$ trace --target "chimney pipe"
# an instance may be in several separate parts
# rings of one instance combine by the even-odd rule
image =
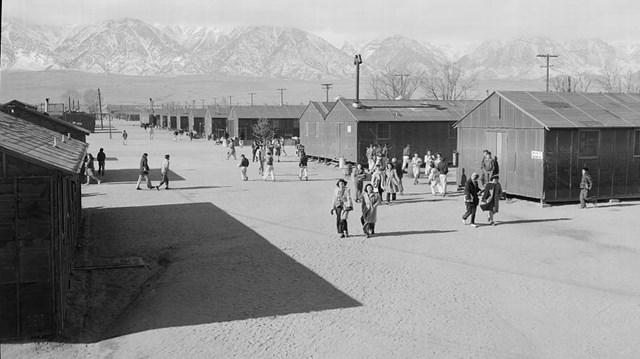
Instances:
[[[49,99],[50,98],[46,98],[45,100],[45,104],[44,111],[46,113],[48,113]]]
[[[57,145],[57,139],[55,135],[54,134],[53,141],[53,147],[56,147]]]
[[[362,63],[362,58],[360,54],[356,54],[354,58],[354,64],[356,67],[356,98],[355,103],[359,105],[360,101],[359,99],[360,73],[360,66]]]

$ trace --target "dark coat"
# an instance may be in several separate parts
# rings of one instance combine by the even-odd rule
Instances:
[[[479,202],[479,199],[478,194],[480,190],[476,182],[471,179],[470,179],[466,182],[464,190],[465,202],[472,203],[477,206]]]
[[[140,164],[140,174],[147,174],[149,173],[149,169],[147,157],[143,156],[141,159]]]

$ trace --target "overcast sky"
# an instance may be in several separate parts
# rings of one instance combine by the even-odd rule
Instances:
[[[125,17],[137,18],[153,24],[172,24],[205,25],[225,29],[240,25],[272,25],[296,27],[312,32],[339,46],[345,41],[362,41],[399,34],[419,40],[458,46],[490,39],[508,39],[518,36],[545,36],[560,40],[580,38],[599,38],[609,41],[640,42],[640,0],[537,0],[533,1],[515,0],[468,0],[374,0],[368,1],[326,0],[132,0],[2,0],[2,15],[29,20],[34,23],[62,25],[75,25]]]

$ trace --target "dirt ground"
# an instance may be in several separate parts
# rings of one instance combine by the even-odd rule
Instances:
[[[82,253],[84,259],[141,257],[147,267],[75,271],[67,336],[63,341],[2,344],[2,358],[554,358],[640,358],[640,201],[628,201],[580,210],[575,204],[542,208],[538,203],[512,199],[502,203],[497,226],[465,227],[459,220],[465,206],[459,192],[444,198],[430,196],[424,181],[416,187],[405,178],[405,193],[396,203],[379,207],[378,236],[366,239],[359,228],[359,207],[348,221],[352,238],[337,239],[334,218],[329,214],[330,198],[341,171],[335,167],[311,162],[309,182],[298,181],[294,149],[276,165],[276,183],[262,181],[257,175],[257,167],[251,163],[248,182],[241,182],[237,161],[225,159],[225,149],[204,140],[174,142],[168,132],[158,131],[150,142],[143,130],[132,125],[116,124],[130,133],[128,145],[121,144],[119,134],[92,134],[89,139],[92,154],[103,146],[109,159],[103,184],[83,186],[86,232]],[[154,185],[158,182],[160,161],[165,153],[171,154],[171,190],[134,190],[141,152],[148,152]],[[486,216],[478,212],[478,223],[485,224]],[[247,146],[237,152],[251,154]]]

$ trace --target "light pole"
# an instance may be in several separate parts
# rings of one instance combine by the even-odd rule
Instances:
[[[359,82],[360,66],[362,63],[362,58],[360,54],[356,54],[354,57],[354,64],[356,67],[357,72],[356,73],[356,99],[355,103],[359,105]]]

